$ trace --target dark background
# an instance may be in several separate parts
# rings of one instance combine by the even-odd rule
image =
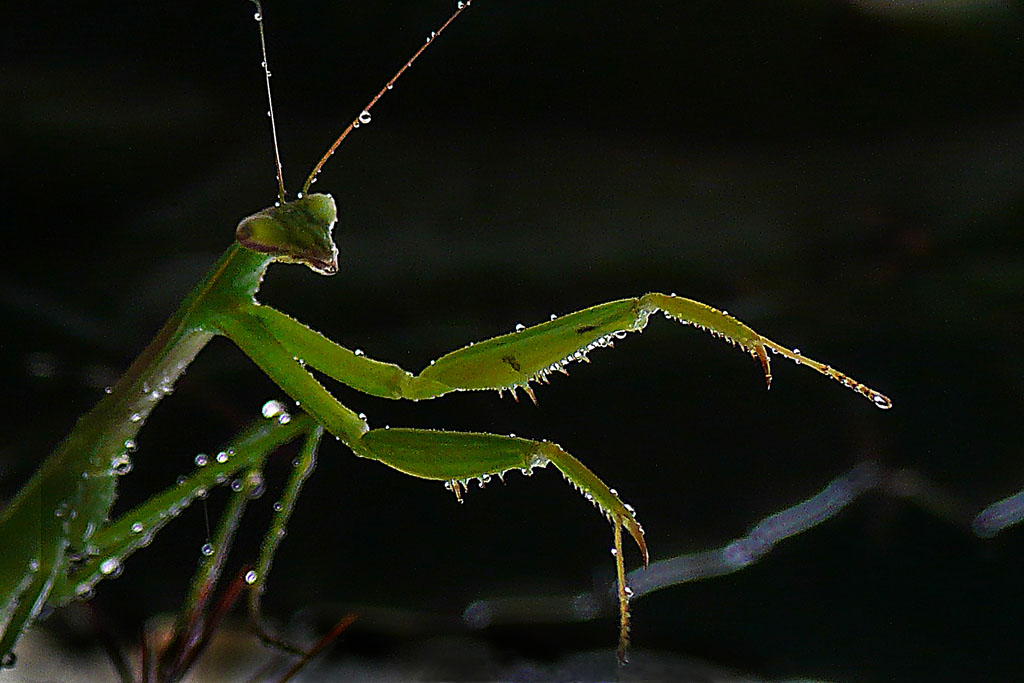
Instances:
[[[380,424],[482,430],[553,439],[584,461],[637,508],[655,559],[722,545],[764,516],[814,493],[841,472],[866,459],[919,473],[969,514],[1024,487],[1020,416],[1024,400],[1020,292],[1024,279],[1024,124],[1022,16],[1010,3],[772,2],[504,2],[477,0],[347,141],[315,186],[338,199],[341,273],[329,280],[295,267],[273,267],[260,297],[346,345],[415,370],[456,346],[610,299],[653,291],[677,292],[722,307],[768,336],[837,366],[894,398],[889,413],[805,369],[778,362],[770,393],[751,359],[706,335],[661,320],[538,391],[540,408],[477,392],[412,406],[371,399],[332,384],[340,399]],[[5,15],[0,117],[4,161],[0,341],[5,385],[0,423],[0,492],[9,496],[131,359],[229,241],[238,220],[274,201],[275,184],[253,7],[241,0],[215,3],[104,3],[75,8],[46,0]],[[824,526],[789,541],[738,575],[664,590],[634,604],[636,650],[703,659],[763,676],[815,676],[843,680],[1007,679],[1024,676],[1019,650],[1023,528],[986,541],[905,501],[870,494]],[[608,525],[550,470],[471,492],[461,507],[445,489],[354,458],[332,440],[323,449],[271,576],[266,606],[282,619],[310,604],[335,616],[354,604],[368,614],[345,638],[338,656],[393,660],[440,633],[482,640],[495,659],[547,662],[574,651],[614,646],[614,621],[462,631],[458,618],[466,603],[487,596],[577,592],[611,572]],[[285,178],[293,193],[330,141],[453,8],[454,2],[271,2],[265,12]],[[216,340],[142,430],[135,471],[122,481],[122,503],[135,503],[189,470],[195,453],[213,451],[280,393],[227,341]],[[197,507],[129,562],[122,578],[101,584],[96,603],[126,635],[151,614],[175,609],[207,532]],[[251,555],[274,494],[256,501],[235,565]],[[404,634],[371,616],[384,607],[401,609]],[[293,454],[285,452],[267,471],[273,491]]]

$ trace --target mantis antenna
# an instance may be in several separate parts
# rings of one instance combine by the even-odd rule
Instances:
[[[370,122],[370,110],[386,92],[392,89],[394,84],[399,78],[440,34],[471,4],[472,0],[459,0],[455,11],[436,31],[432,32],[425,42],[397,72],[363,109],[357,118],[350,123],[333,143],[308,176],[301,192],[307,193],[310,187],[315,181],[323,166],[353,129]],[[278,176],[280,180],[280,164],[278,160]],[[269,73],[268,75],[268,94],[269,98]],[[273,116],[271,107],[271,118],[273,126]],[[262,22],[260,28],[262,41]],[[283,202],[283,183],[281,187]],[[252,1],[259,6],[257,0]],[[276,137],[275,139],[275,153],[276,151]]]
[[[264,70],[268,103],[268,114],[270,119],[278,185],[278,198],[281,203],[285,203],[285,191],[282,166],[280,158],[273,107],[270,83],[270,73],[264,31],[262,6],[259,0],[252,0],[257,10],[253,17],[258,22],[262,56],[262,66]]]

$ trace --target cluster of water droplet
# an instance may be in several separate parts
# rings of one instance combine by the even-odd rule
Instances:
[[[629,330],[618,330],[601,336],[586,344],[564,358],[538,370],[530,379],[537,382],[549,383],[548,377],[556,372],[568,375],[565,366],[575,362],[591,362],[587,354],[599,348],[614,348],[614,341],[623,339],[628,335]]]
[[[642,310],[633,328],[629,330],[620,330],[597,337],[560,360],[538,370],[524,382],[498,388],[499,397],[503,396],[504,391],[508,390],[514,399],[518,400],[516,390],[520,388],[527,392],[531,399],[536,403],[536,399],[529,382],[549,384],[549,376],[555,373],[567,374],[566,366],[575,362],[591,362],[587,354],[599,348],[614,348],[614,341],[624,339],[630,331],[641,331],[646,324],[648,314]],[[515,333],[520,333],[528,328],[521,323],[517,323],[514,329]],[[549,321],[555,321],[558,316],[551,313]],[[473,347],[473,342],[468,345]]]
[[[134,434],[140,430],[145,420],[156,404],[166,396],[173,393],[173,381],[170,376],[166,376],[154,386],[147,382],[143,383],[141,389],[142,393],[127,418],[131,426],[129,433]],[[123,450],[111,458],[109,469],[108,473],[99,473],[99,476],[122,476],[131,472],[133,467],[131,456],[137,449],[137,445],[134,439],[130,437],[123,441]],[[98,473],[83,472],[83,479]],[[107,386],[105,393],[110,394],[113,390]]]
[[[614,524],[621,523],[621,520],[617,520],[609,508],[604,507],[591,490],[584,488],[570,478],[566,473],[559,470],[565,480],[577,490],[582,496],[599,510],[610,523]],[[641,535],[643,535],[643,528],[636,519],[636,513],[634,508],[630,505],[623,502],[614,488],[610,488],[609,491],[622,505],[625,510],[630,516],[637,527]],[[613,548],[612,555],[616,554]]]
[[[139,422],[145,419],[156,404],[165,397],[173,392],[173,381],[169,376],[163,378],[154,387],[145,381],[142,386],[142,401],[143,405],[131,414],[129,418],[131,422]]]
[[[123,570],[123,566],[119,559],[114,557],[103,560],[100,565],[100,573],[109,578],[115,578],[120,575]]]
[[[128,451],[127,450],[112,459],[111,466],[114,474],[120,476],[128,474],[133,469],[133,464]]]
[[[830,366],[825,366],[825,373],[848,388],[852,389],[868,399],[877,407],[883,409],[888,409],[892,407],[891,400],[884,395],[874,390],[846,375],[834,369]]]
[[[487,472],[475,477],[448,480],[444,482],[445,489],[454,493],[459,503],[463,503],[462,492],[468,492],[470,484],[475,480],[481,490],[493,480],[493,476],[497,476],[500,481],[504,483],[506,474],[517,469],[525,476],[533,476],[534,469],[545,468],[550,464],[550,460],[537,451],[531,457],[526,466],[521,468],[512,468],[491,474]],[[515,434],[509,434],[509,438],[516,438]]]
[[[724,340],[728,342],[733,346],[738,346],[745,351],[749,352],[753,357],[758,358],[756,350],[743,342],[720,331],[706,326],[700,323],[677,316],[667,311],[661,311],[665,318],[679,324],[686,326],[690,326],[707,333],[716,338]],[[726,311],[710,308],[713,312],[718,313],[735,321]]]
[[[604,507],[591,490],[582,486],[571,478],[560,468],[556,466],[562,477],[588,501],[593,505],[613,524],[618,523],[610,510]],[[533,455],[530,462],[531,474],[534,467],[545,467],[552,462],[544,455],[542,450],[538,449]],[[625,510],[632,518],[642,535],[643,529],[636,520],[636,514],[634,508],[628,504],[622,502],[618,495],[616,489],[610,488],[608,492],[620,502]],[[550,444],[545,439],[544,443],[556,449],[561,450],[556,444]]]
[[[137,445],[133,438],[127,438],[122,443],[122,450],[111,457],[107,470],[97,471],[86,470],[81,473],[82,479],[88,479],[92,477],[99,477],[120,476],[125,475],[131,472],[133,467],[131,456],[137,449]]]
[[[476,481],[480,489],[484,489],[486,485],[492,481],[492,474],[485,473],[476,477],[472,477],[461,479],[454,479],[445,481],[444,484],[445,489],[454,493],[457,499],[460,504],[464,502],[462,495],[463,492],[468,492],[470,484],[474,481]],[[501,472],[496,474],[504,484],[504,476],[505,472]]]
[[[83,577],[75,589],[75,597],[81,600],[87,600],[92,597],[95,585],[104,578],[116,578],[122,571],[124,559],[138,549],[150,545],[156,533],[167,523],[178,516],[196,498],[203,499],[209,493],[204,486],[183,493],[182,497],[166,508],[158,512],[155,520],[147,524],[139,520],[132,522],[129,527],[131,538],[115,552],[99,562],[92,574]],[[235,454],[232,449],[219,452],[211,457],[203,453],[197,454],[194,459],[196,466],[202,468],[214,462],[221,464],[227,463]],[[95,556],[100,550],[90,545],[76,561],[82,561],[88,556]],[[59,518],[67,513],[67,506],[58,506],[55,513]],[[177,486],[184,486],[188,481],[188,477],[182,476],[176,480]],[[219,475],[214,482],[219,484],[226,481],[226,475]],[[69,517],[73,517],[75,512],[71,512]],[[129,448],[134,451],[134,444]],[[204,546],[203,554],[207,554]]]
[[[551,463],[550,459],[544,455],[539,449],[532,454],[527,467],[523,469],[525,475],[528,471],[531,475],[534,469],[545,468]]]
[[[129,523],[130,535],[121,546],[102,559],[97,558],[101,550],[92,544],[82,551],[69,556],[70,561],[81,564],[90,559],[93,563],[91,573],[82,575],[74,590],[75,597],[85,601],[92,597],[95,585],[102,579],[115,578],[121,574],[125,558],[138,549],[149,545],[158,531],[172,519],[178,516],[193,500],[206,498],[208,491],[206,487],[192,487],[189,477],[182,476],[177,479],[177,486],[185,488],[178,499],[146,521],[138,520]],[[255,470],[246,474],[248,479],[244,481],[240,478],[234,479],[231,484],[233,491],[239,491],[246,487],[250,498],[260,497],[265,489],[262,474]],[[211,456],[204,453],[197,454],[193,460],[198,468],[227,464],[235,455],[234,449],[225,449]],[[110,465],[115,474],[126,474],[131,468],[130,454],[137,449],[133,439],[126,439],[123,444],[124,452],[115,457]],[[260,411],[264,417],[286,425],[291,419],[283,403],[272,400],[265,403]],[[54,513],[66,526],[77,516],[76,511],[66,502],[56,506]],[[201,555],[209,557],[216,551],[209,541],[200,548]],[[221,484],[227,481],[227,473],[219,473],[214,478],[214,484]],[[246,579],[250,584],[256,581],[256,573],[250,572]],[[157,390],[145,389],[154,400],[158,400]],[[169,393],[169,387],[163,384],[159,390],[161,394]],[[90,476],[90,472],[84,472],[82,476]],[[38,559],[33,564],[38,570]]]
[[[788,350],[752,332],[756,338],[748,342],[741,339],[737,339],[722,332],[693,321],[687,320],[662,310],[665,317],[681,324],[693,326],[709,333],[716,337],[724,339],[748,352],[756,359],[763,362],[767,381],[770,385],[771,377],[770,367],[765,354],[765,348],[771,350],[772,354],[782,354],[797,364],[811,367],[867,398],[878,408],[887,409],[892,407],[891,401],[885,395],[878,392],[831,367],[803,357],[799,349]],[[738,324],[743,325],[730,316],[727,311],[708,308],[713,312],[726,317]]]
[[[269,419],[276,419],[280,425],[286,424],[290,422],[291,418],[286,406],[281,402],[277,400],[269,400],[261,407],[261,413],[264,418]]]

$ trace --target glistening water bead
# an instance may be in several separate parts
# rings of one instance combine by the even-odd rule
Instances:
[[[275,400],[269,400],[261,407],[261,413],[263,417],[269,419],[280,415],[286,412],[286,407],[282,402]]]

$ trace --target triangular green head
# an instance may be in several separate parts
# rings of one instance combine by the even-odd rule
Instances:
[[[336,203],[330,194],[309,194],[292,201],[269,207],[242,220],[236,230],[236,238],[239,243],[250,249],[271,255],[275,261],[301,263],[321,274],[332,275],[338,271],[337,257],[339,253],[331,235],[337,218]]]

